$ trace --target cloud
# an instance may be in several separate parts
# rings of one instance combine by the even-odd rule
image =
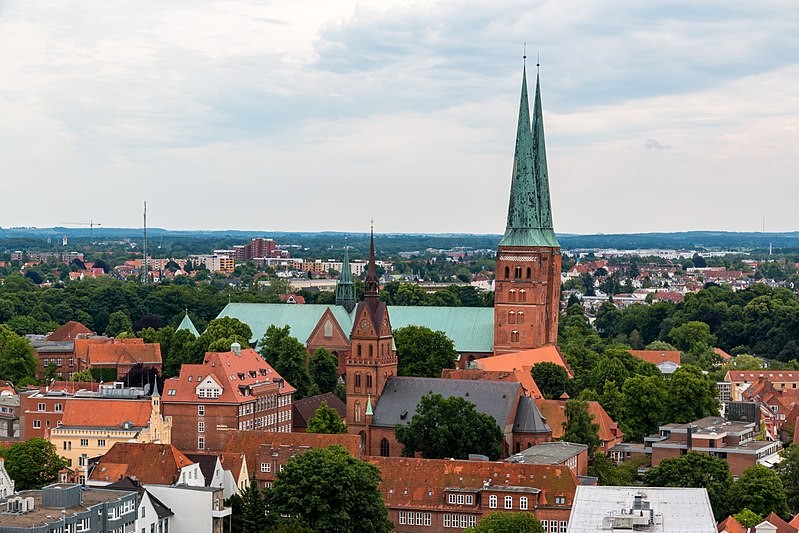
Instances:
[[[649,149],[663,150],[667,150],[672,147],[669,145],[664,145],[660,143],[657,139],[650,138],[645,141],[645,147]]]

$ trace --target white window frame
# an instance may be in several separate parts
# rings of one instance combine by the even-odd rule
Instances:
[[[205,407],[202,403],[197,406],[198,410],[198,416],[204,416],[205,414]]]
[[[449,494],[448,501],[449,504],[455,504],[456,502],[456,496],[454,493],[450,493],[452,494]]]
[[[498,508],[497,507],[497,501],[498,499],[496,495],[490,495],[489,498],[489,508],[494,509]]]
[[[522,510],[526,511],[528,508],[528,498],[524,496],[521,496],[519,502],[519,509]]]
[[[513,497],[507,494],[504,498],[504,509],[512,509],[513,507]]]

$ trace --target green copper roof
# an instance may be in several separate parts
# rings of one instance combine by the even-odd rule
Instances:
[[[410,325],[424,326],[436,331],[442,331],[453,340],[455,349],[460,352],[493,352],[494,308],[387,306],[393,330]],[[220,313],[217,318],[227,316],[233,317],[249,325],[253,334],[251,342],[259,342],[269,325],[291,326],[291,335],[305,343],[326,309],[330,308],[343,331],[349,336],[352,329],[353,316],[340,306],[313,304],[290,305],[282,304],[230,303]]]
[[[186,330],[190,332],[195,338],[200,336],[198,331],[189,317],[187,312],[181,322],[177,328],[177,330]]]
[[[537,77],[534,113],[531,126],[525,68],[523,75],[515,151],[506,231],[500,243],[503,246],[536,246],[559,247],[552,225],[542,114],[539,83]]]
[[[336,305],[343,306],[349,313],[356,306],[356,295],[351,272],[347,247],[345,246],[341,272],[339,280],[336,286]]]

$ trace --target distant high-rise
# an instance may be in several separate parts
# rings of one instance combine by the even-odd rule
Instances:
[[[506,230],[498,248],[495,278],[494,335],[494,353],[499,354],[519,351],[556,343],[558,326],[561,260],[560,247],[553,230],[539,79],[537,75],[533,115],[531,127],[525,67],[523,76],[510,197]]]

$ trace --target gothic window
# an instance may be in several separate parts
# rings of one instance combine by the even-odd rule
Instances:
[[[526,300],[526,291],[523,289],[522,288],[519,292],[519,301],[521,302],[525,302]]]
[[[511,302],[515,302],[516,300],[516,293],[515,289],[511,289],[509,292],[509,301]]]
[[[510,271],[509,266],[506,266],[505,269],[505,279],[509,279],[510,277]]]
[[[369,357],[372,358],[373,356],[373,345],[370,344],[369,347]]]
[[[360,389],[361,385],[361,375],[359,372],[355,374],[355,387],[356,391]]]
[[[527,267],[526,272],[526,279],[531,279],[531,268],[529,267]]]
[[[366,377],[366,387],[368,391],[372,389],[373,383],[373,378],[371,374],[367,374]]]
[[[355,422],[361,422],[361,406],[360,401],[356,401],[354,405],[354,414]]]
[[[516,315],[514,311],[509,311],[508,316],[508,323],[511,324],[515,324],[516,322]]]
[[[327,320],[329,321],[325,321],[323,334],[325,338],[331,338],[333,335],[333,327],[331,321]]]
[[[514,278],[518,279],[522,277],[522,268],[521,266],[517,266],[515,267]]]
[[[362,347],[360,343],[358,344],[357,345],[357,354],[359,358],[362,354]]]
[[[511,332],[511,342],[519,342],[519,332],[516,330],[515,330]]]
[[[380,443],[380,455],[384,457],[388,457],[390,452],[389,443],[387,439],[383,438]]]
[[[523,324],[524,322],[524,313],[523,311],[519,311],[517,315],[517,320],[515,321],[519,324]]]

